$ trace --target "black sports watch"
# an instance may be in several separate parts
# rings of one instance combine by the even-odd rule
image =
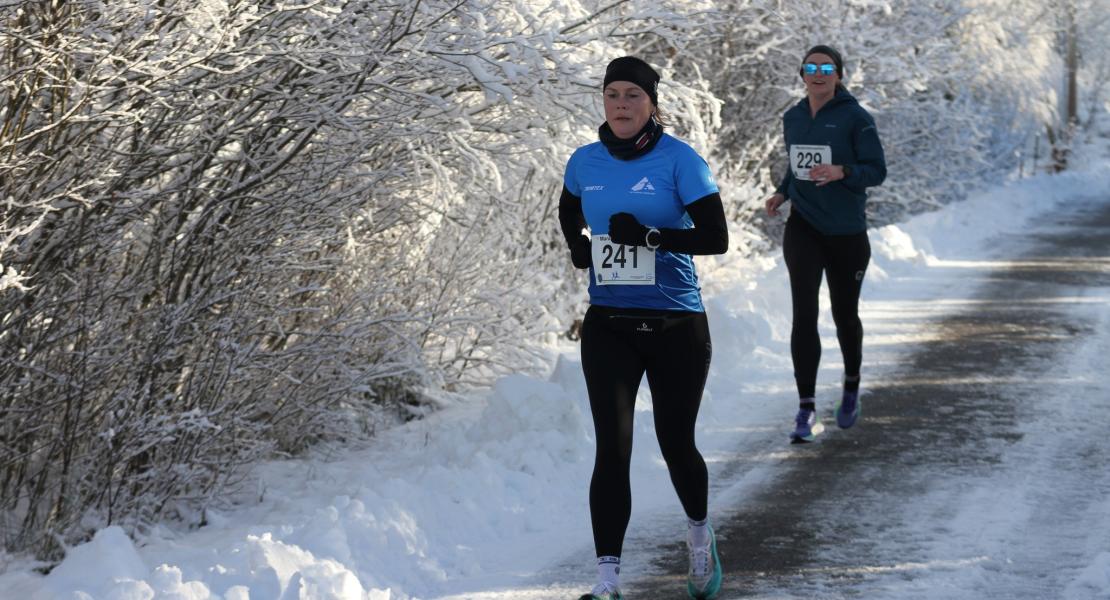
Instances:
[[[852,171],[851,167],[847,165],[843,165],[845,166],[842,166],[844,177],[845,178],[849,177],[851,175]]]

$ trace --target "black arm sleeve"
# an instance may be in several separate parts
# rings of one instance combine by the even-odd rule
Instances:
[[[582,229],[587,225],[581,207],[581,198],[571,194],[564,185],[559,202],[559,220],[561,229],[571,255],[572,264],[579,269],[588,269],[591,265],[591,248],[590,239],[582,233]]]
[[[574,245],[582,235],[581,231],[586,225],[581,205],[581,198],[573,194],[564,186],[559,200],[558,213],[561,230],[569,249]]]
[[[724,254],[728,248],[728,233],[721,196],[716,192],[701,198],[687,206],[686,210],[693,222],[694,227],[689,229],[660,229],[661,236],[660,249],[672,252],[694,255]]]

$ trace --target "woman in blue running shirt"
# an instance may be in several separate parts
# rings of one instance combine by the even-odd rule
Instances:
[[[865,215],[866,187],[881,185],[886,175],[885,158],[873,118],[841,84],[844,73],[842,56],[830,46],[818,45],[807,51],[800,69],[807,96],[783,115],[783,129],[790,165],[777,191],[764,202],[769,216],[779,215],[779,208],[788,198],[792,203],[783,238],[783,251],[789,274],[793,307],[791,351],[800,406],[790,438],[792,443],[812,442],[823,429],[815,409],[815,388],[821,349],[818,327],[818,297],[823,274],[828,284],[831,310],[844,363],[843,390],[834,408],[838,426],[845,429],[854,425],[860,414],[859,393],[863,330],[857,309],[864,275],[871,255]]]
[[[689,145],[665,133],[656,98],[659,74],[643,60],[622,56],[607,66],[602,90],[606,122],[599,129],[599,141],[577,149],[568,161],[559,206],[560,225],[575,267],[589,270],[589,305],[581,329],[581,355],[595,429],[596,455],[589,496],[599,582],[582,600],[621,600],[618,574],[623,541],[632,508],[629,478],[635,398],[643,375],[647,374],[658,441],[673,483],[688,520],[689,594],[695,598],[713,598],[720,588],[721,574],[713,533],[707,522],[708,477],[705,463],[695,444],[695,423],[709,366],[711,347],[708,326],[692,255],[725,253],[729,243],[720,193],[705,161]]]

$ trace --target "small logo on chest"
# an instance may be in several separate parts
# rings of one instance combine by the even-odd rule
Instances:
[[[646,176],[631,187],[630,191],[637,193],[654,194],[655,188]]]

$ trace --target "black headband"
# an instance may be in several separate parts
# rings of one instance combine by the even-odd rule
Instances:
[[[635,84],[644,90],[649,96],[653,104],[658,105],[657,96],[657,87],[661,76],[647,63],[635,57],[625,56],[613,60],[607,66],[602,89],[614,81],[627,81]]]

